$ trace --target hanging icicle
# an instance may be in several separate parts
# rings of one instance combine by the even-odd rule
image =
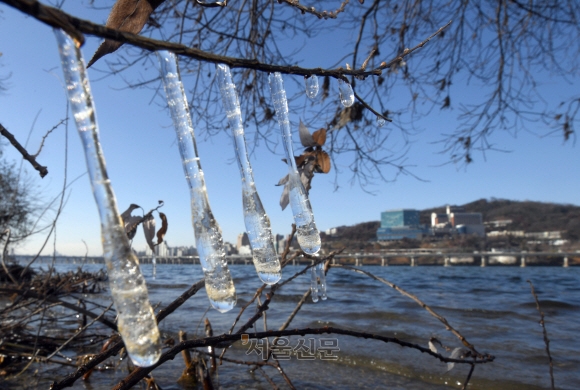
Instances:
[[[314,303],[318,302],[319,298],[319,296],[318,291],[319,293],[318,284],[318,278],[317,265],[310,269],[311,273],[311,296],[312,300]]]
[[[281,268],[274,245],[274,241],[271,231],[269,218],[265,211],[255,186],[252,170],[248,157],[240,106],[235,86],[232,80],[230,70],[227,65],[219,64],[217,68],[217,78],[225,111],[235,140],[235,150],[242,181],[242,195],[245,226],[252,251],[254,264],[259,277],[265,284],[273,284],[281,280]]]
[[[323,301],[327,299],[326,286],[327,286],[326,281],[326,276],[324,267],[324,263],[319,263],[317,266],[318,270],[317,271],[319,276],[320,284],[320,297]]]
[[[313,99],[316,97],[319,91],[319,87],[318,78],[315,74],[310,76],[304,76],[306,94],[308,98]]]
[[[342,81],[344,80],[338,79],[339,89],[339,93],[341,102],[344,107],[349,107],[353,105],[355,100],[354,93],[352,87],[348,82],[346,82]]]
[[[111,292],[118,317],[118,328],[124,342],[126,349],[134,364],[140,366],[150,366],[157,362],[161,354],[160,336],[153,310],[149,302],[146,284],[139,267],[138,260],[132,251],[120,217],[112,187],[106,171],[104,158],[100,143],[93,101],[83,59],[80,50],[69,36],[60,30],[55,29],[69,100],[84,151],[91,185],[100,216],[104,258],[107,268]]]
[[[221,230],[211,211],[207,194],[204,177],[197,151],[192,123],[187,100],[180,77],[177,59],[173,53],[166,51],[158,51],[157,55],[161,66],[161,74],[167,99],[176,133],[183,165],[186,180],[190,188],[192,220],[198,253],[205,277],[205,287],[210,302],[215,309],[221,312],[226,312],[232,309],[236,303],[236,293],[232,278],[227,264]]]
[[[304,252],[311,255],[315,255],[320,250],[321,244],[320,236],[316,226],[310,203],[305,190],[298,173],[293,150],[292,139],[286,94],[283,83],[282,75],[277,72],[269,75],[269,83],[271,91],[272,99],[276,112],[277,119],[282,133],[287,162],[289,167],[289,175],[288,180],[290,205],[292,210],[297,231],[296,232],[298,243]]]

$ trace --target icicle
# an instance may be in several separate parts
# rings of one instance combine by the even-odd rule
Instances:
[[[350,84],[340,79],[338,79],[339,89],[340,100],[344,107],[349,107],[353,105],[355,99],[353,90]]]
[[[213,215],[209,203],[204,178],[199,159],[187,100],[180,76],[176,57],[173,53],[166,51],[158,51],[157,55],[161,66],[161,72],[168,104],[176,132],[186,180],[190,188],[192,220],[198,253],[205,277],[205,287],[210,302],[215,309],[221,312],[226,312],[232,309],[236,303],[236,293],[232,278],[226,262],[224,246],[220,228]]]
[[[248,157],[239,101],[235,86],[231,78],[230,68],[226,65],[220,64],[217,68],[217,77],[224,107],[235,141],[235,150],[242,181],[242,195],[245,225],[252,250],[254,264],[259,277],[265,284],[273,284],[281,280],[281,268],[274,245],[274,241],[271,231],[269,218],[265,211],[255,186],[252,170]]]
[[[69,100],[79,134],[82,142],[91,184],[96,203],[100,214],[104,259],[107,267],[110,287],[118,318],[118,328],[128,353],[135,365],[142,366],[150,366],[157,362],[161,354],[160,336],[153,310],[149,302],[146,284],[139,267],[138,260],[132,251],[120,217],[112,187],[106,171],[104,158],[99,139],[98,130],[90,88],[81,52],[70,37],[60,30],[55,29]]]
[[[273,103],[275,108],[278,121],[282,134],[284,142],[284,147],[289,168],[289,176],[288,180],[289,196],[291,206],[297,231],[297,240],[302,250],[306,253],[312,255],[316,254],[320,250],[321,244],[320,236],[316,226],[310,203],[305,190],[298,173],[294,157],[286,94],[283,83],[282,75],[278,72],[269,75],[269,81]]]
[[[319,91],[319,87],[318,78],[315,74],[310,76],[304,76],[306,92],[307,97],[311,99],[314,99],[317,95]]]
[[[324,266],[324,262],[317,264],[319,278],[320,282],[320,297],[323,301],[327,299],[326,288],[327,284],[326,283],[326,276]]]
[[[386,121],[385,119],[379,116],[377,116],[377,123],[378,127],[383,127],[385,125]]]
[[[318,302],[319,298],[318,293],[318,282],[317,269],[317,265],[311,268],[311,296],[312,300],[314,303]]]

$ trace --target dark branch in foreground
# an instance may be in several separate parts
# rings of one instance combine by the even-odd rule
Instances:
[[[58,382],[53,382],[50,388],[54,390],[62,389],[71,386],[82,376],[110,357],[117,354],[124,346],[123,340],[117,342],[106,350],[98,354],[87,363],[81,366],[74,372],[70,374]],[[204,279],[202,279],[193,285],[179,297],[162,310],[157,315],[157,321],[158,323],[172,313],[204,286]]]
[[[545,328],[544,314],[541,310],[538,298],[531,280],[526,280],[530,285],[531,289],[531,293],[534,298],[536,303],[536,307],[540,315],[540,324],[542,328],[546,351],[549,361],[549,370],[551,382],[551,389],[555,389],[554,377],[553,372],[553,363],[549,348],[550,341],[548,338],[546,327]]]
[[[42,166],[36,161],[35,157],[29,154],[28,152],[5,127],[0,123],[0,134],[7,138],[14,147],[20,152],[24,159],[28,161],[40,174],[41,178],[45,177],[48,173],[47,166]]]
[[[321,328],[311,328],[276,331],[260,332],[247,334],[250,338],[257,339],[270,337],[303,336],[307,335],[334,334],[339,334],[361,338],[378,340],[387,343],[392,343],[397,344],[403,347],[411,348],[430,355],[445,363],[476,364],[488,363],[494,361],[494,356],[490,355],[483,355],[475,360],[452,359],[433,352],[429,349],[416,344],[403,341],[396,338],[383,336],[369,333],[352,331],[333,327],[325,327]],[[241,334],[230,335],[224,334],[224,335],[202,339],[188,340],[182,342],[164,353],[158,362],[152,366],[136,368],[133,372],[116,385],[113,390],[124,390],[129,389],[135,385],[157,367],[165,362],[174,358],[177,354],[186,349],[214,346],[224,343],[241,340]]]
[[[61,28],[74,37],[78,32],[129,44],[149,51],[168,50],[179,55],[206,62],[227,64],[230,68],[244,68],[257,70],[265,72],[278,72],[286,74],[309,76],[313,75],[328,76],[347,81],[346,76],[354,76],[359,78],[381,75],[383,70],[389,68],[394,64],[401,62],[404,58],[425,45],[433,38],[450,26],[451,20],[426,39],[411,49],[407,49],[398,56],[387,62],[382,62],[379,67],[368,71],[361,69],[351,70],[340,67],[336,69],[310,68],[304,68],[296,66],[288,66],[263,63],[257,60],[222,56],[186,46],[181,44],[157,40],[113,29],[81,19],[72,16],[55,8],[46,6],[34,0],[0,0],[2,2],[14,7],[48,25]],[[80,43],[84,43],[84,37],[76,39]]]
[[[0,292],[4,293],[17,294],[23,297],[27,298],[40,299],[48,301],[46,302],[56,303],[60,305],[69,309],[97,320],[98,321],[115,331],[117,331],[116,325],[110,320],[101,315],[92,312],[81,307],[68,302],[62,300],[54,296],[48,295],[39,294],[32,291],[24,290],[17,288],[0,287]]]

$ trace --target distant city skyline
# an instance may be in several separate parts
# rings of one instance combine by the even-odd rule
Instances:
[[[580,157],[574,141],[564,142],[560,132],[544,138],[535,134],[547,134],[546,125],[540,122],[515,135],[497,131],[491,139],[493,150],[472,155],[474,162],[466,166],[449,164],[449,156],[441,153],[441,135],[457,125],[458,107],[447,110],[434,109],[427,117],[408,125],[415,131],[408,141],[412,144],[403,162],[415,176],[401,175],[394,181],[373,180],[363,189],[353,177],[349,160],[337,157],[329,174],[315,174],[310,197],[319,230],[377,220],[384,210],[403,208],[423,209],[451,204],[460,205],[482,198],[498,198],[572,204],[579,205],[580,177],[576,167],[580,166]],[[105,75],[103,65],[97,64],[89,72],[104,153],[120,212],[134,202],[149,211],[162,199],[166,205],[159,210],[167,215],[169,226],[166,238],[174,246],[195,246],[190,214],[189,192],[185,182],[169,114],[161,100],[155,96],[155,91],[127,89],[123,77],[138,78],[139,74]],[[44,134],[66,116],[66,101],[62,86],[62,74],[55,39],[50,28],[10,7],[1,5],[0,36],[7,37],[17,35],[18,39],[4,39],[0,51],[0,75],[10,75],[7,91],[0,95],[0,122],[24,143],[31,131],[27,149],[36,152]],[[66,151],[68,187],[64,206],[56,227],[56,244],[52,236],[46,243],[46,234],[38,234],[14,247],[17,254],[32,254],[44,247],[42,254],[57,252],[67,255],[80,255],[99,256],[102,252],[98,213],[85,172],[86,168],[76,129],[71,121],[66,134],[64,126],[58,127],[47,139],[38,160],[50,173],[43,179],[25,163],[26,179],[44,201],[57,197],[63,186]],[[204,133],[200,118],[194,118],[199,151],[213,213],[222,229],[224,240],[233,243],[244,229],[239,171],[235,163],[231,135],[221,132],[211,137]],[[274,185],[287,173],[280,142],[270,150],[263,144],[253,145],[250,137],[251,160],[257,187],[271,221],[273,234],[287,235],[291,231],[292,216],[289,208],[282,211],[279,204],[282,188]],[[326,66],[344,55],[340,39],[327,39],[326,43],[305,44],[303,51],[309,62]],[[546,100],[559,101],[577,86],[572,84],[564,88],[551,82],[547,73],[541,86]],[[107,11],[89,11],[75,2],[65,2],[64,10],[80,17],[100,22],[106,21]],[[291,104],[291,119],[296,121],[315,105],[304,96]],[[457,78],[453,86],[463,92],[466,100],[482,91],[482,86]],[[5,160],[21,163],[21,156],[4,141],[2,147]],[[89,36],[82,50],[86,60],[94,51],[101,40]],[[147,244],[139,231],[132,247],[144,251]],[[405,141],[394,137],[391,145],[394,149],[406,147]],[[50,223],[56,211],[54,204],[51,212],[42,218],[41,224]],[[396,167],[385,171],[389,180],[398,174]],[[295,148],[299,151],[297,128],[293,128]],[[118,58],[126,49],[122,48],[110,58]],[[288,82],[289,94],[299,93]],[[403,92],[401,99],[411,99]],[[288,81],[295,76],[284,75]]]

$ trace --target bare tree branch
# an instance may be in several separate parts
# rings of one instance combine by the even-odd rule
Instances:
[[[35,157],[29,154],[28,152],[4,126],[0,123],[0,134],[7,138],[12,145],[21,153],[22,157],[30,163],[40,174],[41,178],[45,177],[48,173],[47,167],[41,165],[36,161]]]

